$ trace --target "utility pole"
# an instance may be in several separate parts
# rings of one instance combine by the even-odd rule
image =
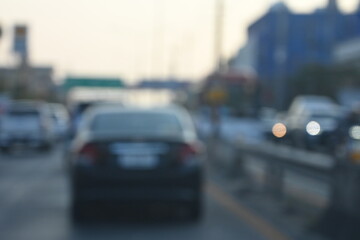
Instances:
[[[168,79],[171,80],[172,78],[176,78],[178,77],[177,74],[178,55],[178,46],[174,45],[173,46],[171,50],[171,53],[169,57],[168,72]]]
[[[5,84],[6,86],[5,82],[5,79],[1,79],[0,77],[0,91],[1,91],[5,89]],[[1,40],[3,31],[2,30],[2,26],[0,23],[0,47],[1,45]],[[1,114],[1,110],[0,108],[0,112]]]
[[[278,109],[283,109],[287,106],[285,104],[287,101],[289,86],[287,79],[286,61],[288,57],[288,53],[287,49],[288,39],[287,34],[288,36],[289,20],[289,12],[285,9],[277,12],[276,21],[277,21],[276,38],[276,46],[275,53],[276,69],[277,73],[276,75],[277,79],[275,84],[275,88],[276,100],[275,104]]]
[[[223,33],[224,13],[224,0],[216,0],[215,9],[215,19],[214,40],[214,52],[216,63],[218,73],[219,71],[220,73],[223,69],[223,58],[222,53],[223,37]]]
[[[1,23],[0,25],[0,41],[1,43],[2,33],[3,33]]]
[[[153,30],[151,60],[151,73],[153,76],[157,69],[158,69],[160,74],[155,74],[156,75],[160,75],[160,77],[165,77],[166,73],[166,66],[164,62],[165,55],[165,51],[164,47],[165,43],[164,35],[165,37],[164,31],[165,33],[164,26],[166,5],[165,0],[153,0]]]
[[[26,25],[15,25],[14,30],[14,41],[13,52],[17,55],[19,59],[17,71],[17,78],[15,82],[15,86],[13,86],[13,93],[15,97],[23,97],[30,94],[29,85],[29,70],[28,47],[28,29]]]
[[[224,0],[216,0],[215,6],[214,39],[214,52],[216,63],[215,77],[214,82],[212,82],[208,93],[210,101],[211,115],[212,131],[212,135],[215,140],[219,138],[221,134],[221,117],[220,108],[225,96],[226,95],[222,85],[221,75],[224,71],[224,66],[222,53],[223,37],[224,10]]]

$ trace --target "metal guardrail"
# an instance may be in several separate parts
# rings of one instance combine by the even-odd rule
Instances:
[[[239,151],[243,154],[247,154],[256,155],[265,158],[271,158],[271,160],[280,161],[288,165],[295,165],[302,168],[311,169],[315,171],[328,171],[334,168],[336,164],[336,160],[330,156],[318,153],[313,153],[277,144],[269,143],[265,143],[263,144],[250,145],[248,144],[236,144],[237,151]]]
[[[265,142],[258,144],[249,144],[242,142],[232,142],[218,141],[212,144],[212,151],[218,151],[216,159],[217,163],[231,173],[237,172],[243,175],[255,175],[259,185],[264,189],[273,193],[282,200],[290,195],[298,201],[304,201],[308,204],[312,204],[316,207],[324,208],[323,210],[335,209],[340,212],[351,215],[360,216],[360,208],[358,204],[360,203],[360,170],[356,167],[350,164],[342,164],[347,161],[337,159],[332,156],[320,153],[310,152],[279,144]],[[217,149],[214,149],[215,144]]]

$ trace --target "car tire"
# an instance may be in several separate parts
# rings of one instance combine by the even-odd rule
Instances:
[[[76,186],[73,182],[71,185],[71,202],[70,213],[71,219],[73,222],[74,223],[80,223],[84,221],[85,217],[85,211],[84,206],[80,200],[79,200],[77,191]]]
[[[203,213],[203,208],[202,203],[200,199],[197,200],[190,204],[190,220],[193,222],[197,222],[201,220]]]
[[[70,213],[73,223],[81,223],[85,221],[87,212],[86,205],[84,205],[84,203],[80,198],[79,200],[78,194],[76,188],[75,189],[73,185],[71,190],[72,194],[71,199],[71,206]]]
[[[71,215],[71,219],[73,222],[74,223],[80,223],[84,221],[85,219],[85,211],[81,205],[77,202],[73,202],[71,205],[71,209],[70,213]]]

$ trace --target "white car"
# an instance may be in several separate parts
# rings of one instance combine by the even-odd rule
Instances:
[[[44,150],[50,149],[53,143],[54,137],[51,130],[52,126],[51,118],[44,103],[31,101],[18,101],[11,104],[6,112],[2,116],[0,122],[0,149],[7,153],[12,147],[19,145]]]

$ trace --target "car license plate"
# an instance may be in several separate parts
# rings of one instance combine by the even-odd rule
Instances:
[[[118,163],[123,167],[129,169],[149,169],[154,168],[156,167],[158,163],[158,159],[156,156],[150,155],[123,155],[118,157]]]

